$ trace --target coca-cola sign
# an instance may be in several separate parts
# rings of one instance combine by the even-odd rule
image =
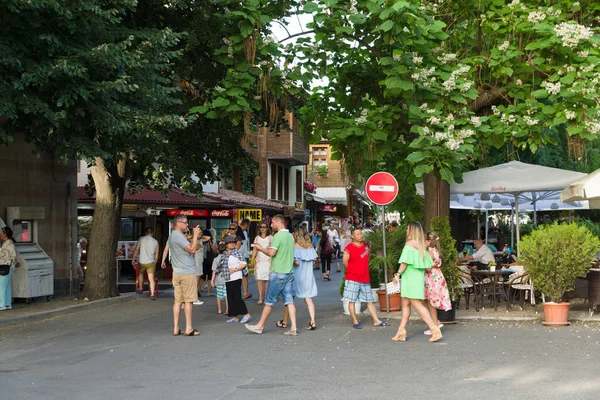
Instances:
[[[233,211],[231,210],[212,210],[210,216],[216,218],[228,218],[232,217],[233,213]]]
[[[171,209],[166,211],[166,215],[169,217],[174,217],[178,215],[184,215],[190,217],[203,217],[224,218],[231,218],[233,214],[233,210],[223,210],[215,209],[217,210],[195,209]]]
[[[169,209],[171,210],[167,210],[167,216],[172,217],[174,217],[178,215],[184,215],[190,217],[208,217],[209,213],[208,214],[208,210],[200,209]]]

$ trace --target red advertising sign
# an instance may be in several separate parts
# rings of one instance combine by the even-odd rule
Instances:
[[[166,211],[166,213],[168,217],[174,217],[178,215],[184,215],[190,217],[208,217],[209,213],[208,214],[208,210],[200,209],[171,209]]]
[[[166,211],[166,215],[169,217],[174,217],[181,214],[190,217],[202,217],[223,218],[231,218],[233,215],[233,210],[228,209],[224,210],[189,209],[171,209]]]
[[[370,176],[367,181],[365,190],[368,197],[372,202],[378,205],[386,205],[392,202],[396,197],[398,193],[398,183],[394,176],[386,172],[378,172]]]
[[[229,209],[227,210],[211,210],[211,217],[216,218],[231,218],[233,215],[233,210]]]

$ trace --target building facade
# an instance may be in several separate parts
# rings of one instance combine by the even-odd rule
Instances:
[[[73,278],[73,270],[77,261],[76,245],[77,241],[77,231],[76,164],[73,160],[65,164],[57,162],[50,154],[44,153],[34,156],[34,146],[25,142],[23,136],[17,135],[13,143],[0,149],[0,217],[6,225],[12,228],[17,244],[17,251],[24,253],[25,248],[30,249],[38,247],[42,250],[39,257],[49,257],[49,263],[53,265],[49,283],[54,295],[69,295],[77,292],[78,285]],[[34,291],[29,295],[16,295],[15,298],[25,298],[36,297]],[[13,286],[17,284],[18,276],[13,275]]]

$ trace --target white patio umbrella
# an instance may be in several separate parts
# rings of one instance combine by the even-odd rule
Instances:
[[[585,200],[589,200],[589,208],[596,209],[600,209],[600,169],[599,169],[580,179],[572,183],[560,193],[560,197],[561,201],[567,202]]]
[[[517,249],[520,238],[520,233],[518,221],[519,209],[519,196],[527,192],[559,192],[574,182],[586,176],[582,173],[537,165],[529,164],[517,161],[512,161],[507,163],[480,169],[463,174],[463,183],[455,183],[450,186],[450,193],[467,195],[486,194],[492,197],[496,194],[510,195],[514,200],[515,213],[517,217],[516,235]],[[537,201],[532,202],[537,205]]]

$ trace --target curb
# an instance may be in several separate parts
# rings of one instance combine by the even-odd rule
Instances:
[[[4,327],[18,324],[26,322],[40,321],[48,318],[70,314],[85,310],[98,308],[110,305],[123,303],[136,300],[137,296],[134,294],[129,294],[125,295],[122,295],[115,297],[91,301],[86,302],[79,304],[67,306],[56,309],[34,313],[0,321],[0,327]]]

